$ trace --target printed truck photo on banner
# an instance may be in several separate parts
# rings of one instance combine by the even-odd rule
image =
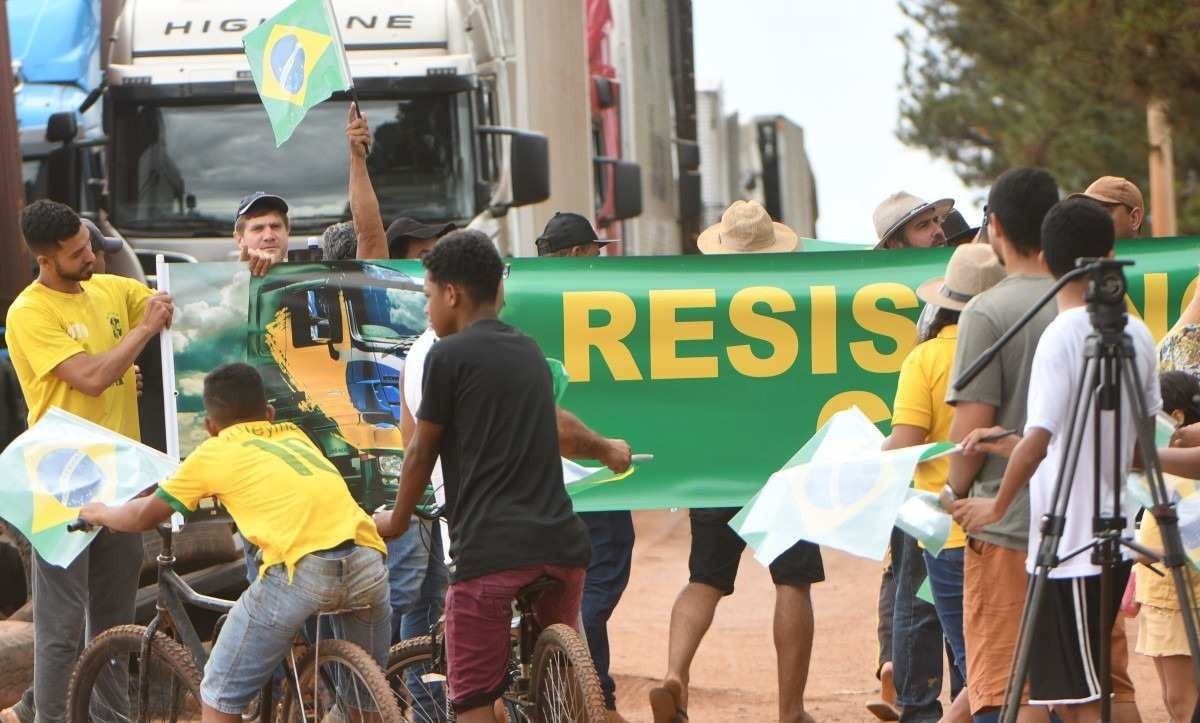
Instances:
[[[635,451],[653,454],[653,461],[621,476],[583,474],[566,475],[585,483],[568,485],[576,510],[744,506],[836,412],[856,407],[872,425],[888,423],[900,365],[915,344],[922,305],[913,290],[943,274],[950,249],[910,249],[899,251],[850,251],[766,256],[514,259],[504,286],[503,319],[536,339],[547,359],[560,360],[568,383],[559,403],[602,435],[628,440]],[[199,379],[222,361],[245,360],[260,369],[280,420],[294,422],[327,454],[366,510],[392,500],[403,457],[400,423],[400,380],[409,346],[425,328],[422,266],[414,261],[343,262],[278,264],[263,278],[249,279],[242,264],[175,264],[170,267],[171,290],[180,312],[172,329],[181,455],[203,437]],[[1139,240],[1121,243],[1116,256],[1132,258],[1127,305],[1161,339],[1195,289],[1197,239]]]

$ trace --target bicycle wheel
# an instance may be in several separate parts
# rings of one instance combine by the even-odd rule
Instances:
[[[575,631],[563,624],[553,624],[544,629],[538,637],[533,654],[531,687],[537,723],[605,723],[607,719],[599,680],[586,646]]]
[[[434,662],[435,644],[431,636],[425,635],[404,640],[390,648],[385,674],[404,721],[415,723],[439,723],[455,720],[446,700],[445,666],[444,655],[439,663]]]
[[[92,721],[199,721],[201,712],[199,691],[202,675],[188,650],[180,644],[157,632],[150,642],[148,661],[139,659],[146,627],[127,625],[113,628],[97,636],[84,650],[75,668],[69,685],[68,712],[72,723]],[[147,684],[144,690],[139,686],[143,678]]]
[[[339,723],[365,721],[395,723],[405,720],[402,716],[383,672],[369,654],[357,645],[345,640],[332,639],[320,641],[320,658],[315,660],[314,649],[310,648],[296,665],[300,689],[296,690],[296,680],[289,676],[287,692],[283,698],[280,710],[282,721],[335,721]],[[303,711],[297,705],[298,701],[302,703]]]

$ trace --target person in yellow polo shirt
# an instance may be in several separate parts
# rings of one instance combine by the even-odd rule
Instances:
[[[211,436],[187,457],[174,476],[161,484],[153,494],[112,508],[96,502],[83,507],[79,516],[90,524],[120,531],[145,531],[168,519],[173,512],[191,513],[202,498],[214,496],[225,506],[245,537],[263,551],[260,574],[235,604],[205,666],[201,692],[204,721],[241,721],[241,713],[267,681],[307,619],[321,611],[357,609],[340,620],[344,637],[362,647],[384,666],[390,639],[390,607],[384,544],[372,519],[357,506],[340,474],[298,427],[290,423],[273,423],[274,410],[267,402],[261,378],[252,366],[235,362],[214,369],[204,378],[205,425]]]
[[[902,364],[893,409],[892,432],[883,445],[886,450],[948,439],[954,409],[944,402],[955,353],[958,316],[968,300],[1004,279],[1004,268],[988,244],[968,244],[957,247],[949,262],[945,278],[932,280],[918,288],[918,297],[937,308],[929,327]],[[897,529],[893,533],[893,549],[899,543],[908,547],[903,557],[905,570],[897,572],[897,595],[915,596],[923,577],[928,576],[934,599],[933,612],[949,647],[952,670],[961,682],[966,680],[966,656],[962,626],[962,595],[965,534],[955,523],[945,546],[936,556],[924,550],[923,563],[915,540]],[[905,650],[903,631],[912,629],[929,605],[914,599],[909,606],[896,605],[896,609],[910,609],[913,617],[907,621],[896,620],[893,649],[895,672],[898,685],[913,654],[941,655],[941,651]],[[949,463],[945,458],[918,465],[913,484],[918,489],[939,494],[948,480]],[[968,721],[971,717],[965,686],[954,700],[943,721]]]
[[[38,277],[17,296],[6,315],[6,338],[12,362],[28,409],[28,423],[33,426],[53,405],[134,439],[140,438],[134,361],[147,343],[169,324],[172,314],[171,298],[130,279],[97,273],[97,256],[106,250],[107,239],[97,239],[69,206],[43,199],[27,206],[21,213],[22,234],[38,265]],[[62,721],[70,673],[84,642],[85,631],[93,637],[116,625],[132,622],[142,556],[141,536],[104,532],[68,568],[55,567],[35,554],[32,564],[35,638],[33,686],[16,706],[0,712],[0,721],[33,721]]]

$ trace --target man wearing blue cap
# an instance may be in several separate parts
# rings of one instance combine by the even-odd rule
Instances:
[[[241,198],[235,216],[233,237],[240,251],[240,260],[247,262],[252,275],[263,276],[274,264],[286,260],[289,241],[290,222],[288,216],[288,205],[281,197],[261,191],[257,191]]]

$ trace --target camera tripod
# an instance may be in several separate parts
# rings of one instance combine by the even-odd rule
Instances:
[[[1051,570],[1063,562],[1090,550],[1092,562],[1100,567],[1100,626],[1116,620],[1115,580],[1123,546],[1149,558],[1162,561],[1171,573],[1184,622],[1193,666],[1193,676],[1200,688],[1200,647],[1185,554],[1178,527],[1178,517],[1168,495],[1156,449],[1154,433],[1130,337],[1125,332],[1126,321],[1125,304],[1126,281],[1123,269],[1130,261],[1078,258],[1076,268],[1065,275],[1021,318],[952,383],[956,390],[968,385],[1024,325],[1067,284],[1087,275],[1089,283],[1085,298],[1092,332],[1087,336],[1081,376],[1070,397],[1070,413],[1063,431],[1066,439],[1048,513],[1040,521],[1041,538],[1028,587],[1001,717],[1007,723],[1016,721],[1027,676],[1033,637]],[[1159,523],[1164,552],[1160,554],[1122,536],[1127,524],[1120,502],[1125,473],[1122,466],[1122,387],[1133,407],[1131,418],[1136,427],[1136,441],[1154,505],[1149,511]],[[1093,540],[1060,556],[1059,546],[1065,528],[1067,508],[1089,419],[1093,440]],[[1111,630],[1100,631],[1099,666],[1101,722],[1111,722]],[[1104,453],[1111,453],[1112,489],[1106,495],[1101,474]],[[1104,412],[1112,413],[1112,440],[1103,440],[1101,419]],[[1192,720],[1200,721],[1200,705]]]

